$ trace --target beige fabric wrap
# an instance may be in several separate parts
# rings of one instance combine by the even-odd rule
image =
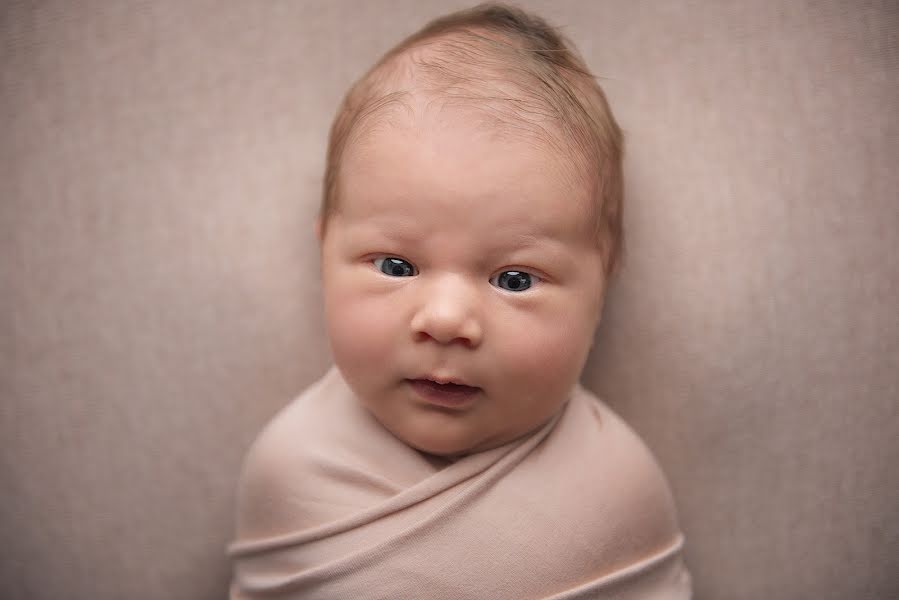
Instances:
[[[561,411],[538,431],[506,445],[445,464],[405,445],[380,425],[360,404],[335,368],[279,413],[260,435],[247,456],[240,482],[236,541],[228,548],[235,565],[232,598],[426,598],[434,600],[556,598],[690,598],[690,579],[681,559],[682,539],[667,482],[647,448],[618,416],[579,385]]]

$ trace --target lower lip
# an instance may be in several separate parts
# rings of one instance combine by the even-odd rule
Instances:
[[[457,409],[465,408],[472,403],[481,389],[476,387],[449,384],[443,385],[427,380],[408,380],[409,384],[416,393],[427,402],[441,407]]]

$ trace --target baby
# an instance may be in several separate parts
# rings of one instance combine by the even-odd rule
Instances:
[[[681,559],[682,538],[666,481],[645,446],[617,416],[578,383],[600,317],[606,283],[618,264],[621,243],[622,137],[599,86],[569,44],[540,18],[503,5],[484,5],[436,20],[389,52],[349,92],[331,129],[322,210],[317,226],[327,326],[335,367],[276,416],[257,439],[246,459],[239,487],[236,541],[228,548],[235,566],[231,598],[392,598],[457,599],[689,598],[690,581]]]

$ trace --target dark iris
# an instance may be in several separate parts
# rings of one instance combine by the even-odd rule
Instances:
[[[407,276],[411,276],[415,274],[414,267],[407,261],[393,257],[383,259],[380,269],[386,274],[399,277]]]
[[[507,271],[500,274],[498,281],[499,287],[513,291],[522,291],[529,288],[531,285],[531,277],[528,273],[515,271]]]

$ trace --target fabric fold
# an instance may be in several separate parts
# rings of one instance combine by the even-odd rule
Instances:
[[[397,440],[361,407],[337,370],[333,369],[275,417],[257,439],[247,457],[239,486],[237,534],[228,551],[236,567],[231,598],[510,598],[689,598],[689,577],[680,558],[683,544],[668,486],[651,455],[634,433],[593,395],[577,385],[563,408],[539,430],[501,447],[467,456],[443,466]]]

